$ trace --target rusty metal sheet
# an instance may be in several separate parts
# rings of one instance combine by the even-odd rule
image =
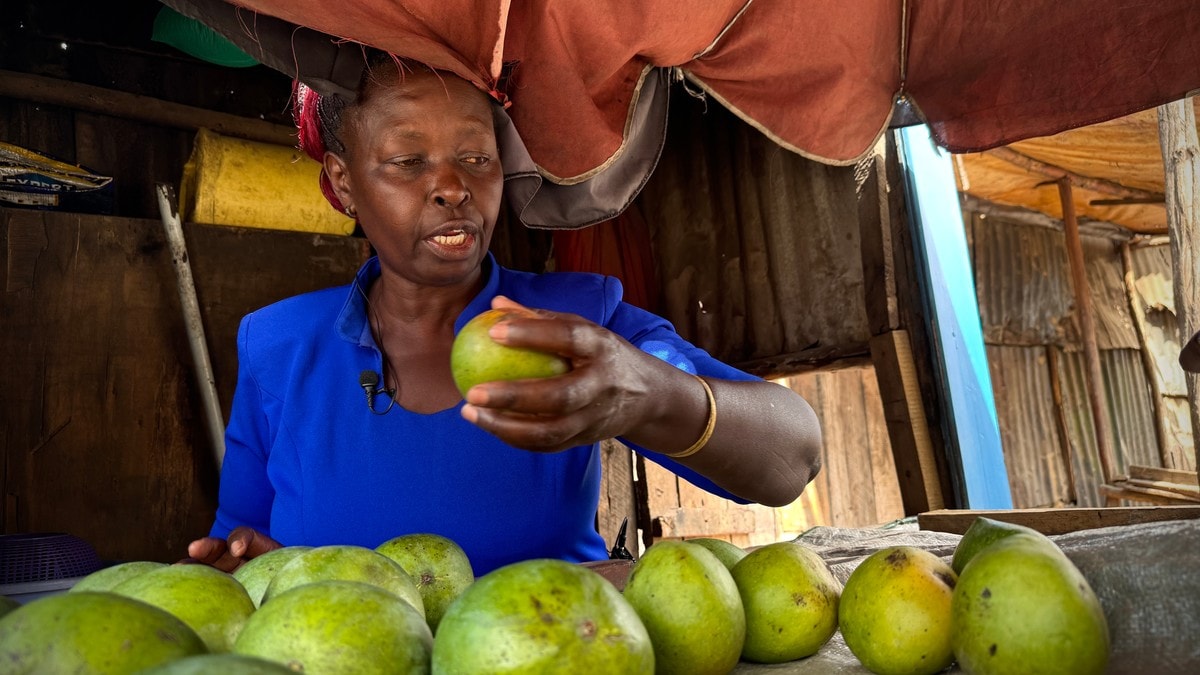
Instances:
[[[1078,343],[1078,332],[1071,317],[1073,301],[1069,272],[1062,232],[1042,227],[1018,224],[999,217],[975,213],[967,213],[972,239],[972,255],[975,268],[976,286],[985,341],[990,344],[1029,345]]]
[[[1154,424],[1154,415],[1140,355],[1135,350],[1103,350],[1101,354],[1102,367],[1109,404],[1107,409],[1116,454],[1114,470],[1122,474],[1128,465],[1162,466]],[[1076,483],[1077,506],[1104,506],[1104,501],[1099,495],[1099,486],[1104,482],[1099,462],[1091,411],[1086,393],[1084,356],[1080,353],[1063,353],[1059,352],[1059,375],[1062,384],[1063,400]]]
[[[1077,346],[1081,343],[1079,326],[1074,313],[1075,302],[1062,230],[1015,221],[1004,216],[967,212],[966,216],[972,242],[972,253],[985,342],[990,344],[1029,345],[1051,344]],[[1102,349],[1137,348],[1139,344],[1128,303],[1120,252],[1109,237],[1084,234],[1082,238],[1086,269],[1095,320],[1098,346]]]
[[[1070,502],[1069,475],[1056,419],[1046,347],[1002,346],[991,345],[986,347],[1009,481],[1015,508],[1027,508],[1061,506]]]
[[[1178,361],[1181,345],[1174,304],[1173,269],[1169,245],[1163,245],[1131,247],[1136,298],[1142,305],[1146,319],[1146,347],[1153,362],[1160,391],[1165,396],[1187,396],[1185,375]]]
[[[724,360],[734,363],[795,353],[814,347],[865,343],[870,336],[866,315],[853,167],[828,167],[786,151],[718,106],[673,105],[670,129],[661,161],[637,202],[651,230],[663,295],[661,311],[684,336]]]

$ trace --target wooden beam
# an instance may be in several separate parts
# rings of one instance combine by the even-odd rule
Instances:
[[[1133,485],[1125,481],[1119,481],[1114,484],[1100,485],[1101,493],[1109,503],[1115,500],[1128,500],[1160,505],[1188,505],[1193,504],[1200,505],[1200,497],[1190,497],[1175,492],[1152,488]]]
[[[1045,345],[1045,350],[1054,406],[1055,419],[1066,476],[1068,488],[1067,497],[1067,502],[1071,504],[1078,504],[1078,494],[1071,441],[1062,388],[1057,347],[1053,345]]]
[[[924,414],[908,331],[896,330],[872,339],[871,346],[885,417],[888,427],[905,514],[911,514],[945,507],[945,502],[927,419]]]
[[[1085,360],[1085,383],[1091,410],[1103,480],[1106,484],[1114,478],[1114,466],[1111,430],[1108,419],[1103,377],[1092,309],[1091,299],[1078,223],[1075,214],[1071,179],[1062,177],[1057,182],[1062,204],[1064,228],[1068,258],[1076,307],[1080,323]]]
[[[1078,187],[1122,199],[1131,199],[1161,202],[1165,195],[1129,187],[1110,181],[1082,175],[1046,163],[1023,154],[1007,146],[1002,146],[985,152],[988,154],[1031,172],[1041,175],[1056,181],[1064,179],[1068,179]]]
[[[1048,535],[1061,534],[1081,530],[1155,522],[1200,518],[1200,506],[1179,506],[1079,508],[1045,508],[1002,510],[942,510],[918,514],[919,529],[959,534],[963,534],[979,516],[1026,526]]]
[[[915,272],[912,236],[908,224],[903,186],[895,140],[889,135],[858,167],[859,228],[866,311],[872,336],[869,346],[885,416],[904,512],[910,515],[944,506],[950,489],[941,431],[938,425],[932,374],[936,366],[922,317],[924,306]]]
[[[1194,487],[1198,486],[1197,472],[1155,467],[1150,467],[1132,465],[1128,467],[1129,478],[1165,482]]]
[[[794,353],[739,362],[732,365],[739,369],[766,379],[783,377],[807,371],[832,369],[836,367],[847,367],[869,363],[870,350],[868,345],[860,343],[843,345],[833,345],[826,347],[815,347]]]
[[[1167,218],[1173,265],[1174,304],[1181,345],[1200,332],[1200,275],[1197,262],[1200,258],[1200,180],[1200,141],[1197,136],[1195,112],[1191,100],[1184,99],[1158,107],[1159,136],[1164,165]],[[1197,466],[1200,466],[1200,374],[1185,373]]]
[[[723,535],[754,532],[756,521],[754,511],[746,506],[732,505],[727,509],[721,509],[694,507],[681,507],[664,513],[653,520],[653,533],[656,538],[709,537]]]
[[[1128,241],[1120,246],[1123,269],[1123,277],[1128,301],[1134,320],[1134,325],[1138,336],[1139,348],[1143,370],[1150,388],[1154,418],[1156,439],[1159,452],[1159,460],[1165,462],[1168,451],[1167,445],[1169,436],[1166,430],[1166,415],[1164,411],[1161,384],[1154,358],[1149,346],[1147,334],[1148,330],[1145,312],[1137,291],[1130,245]]]
[[[207,128],[223,135],[291,147],[297,144],[296,129],[261,120],[218,112],[154,98],[60,79],[10,71],[0,70],[0,96],[79,110],[173,128],[192,130]]]

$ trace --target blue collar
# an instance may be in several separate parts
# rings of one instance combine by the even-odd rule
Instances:
[[[377,256],[373,256],[363,264],[350,284],[346,300],[336,319],[335,328],[337,335],[342,339],[357,345],[377,350],[378,348],[371,331],[367,313],[367,291],[372,283],[381,275],[381,265]],[[490,250],[483,264],[488,277],[484,287],[471,301],[455,321],[456,334],[469,319],[490,308],[492,298],[499,293],[500,281],[500,268]]]

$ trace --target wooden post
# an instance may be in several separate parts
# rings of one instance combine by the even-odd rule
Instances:
[[[884,410],[904,511],[910,515],[948,506],[946,495],[951,494],[943,440],[922,391],[933,368],[932,360],[924,350],[923,325],[919,318],[919,292],[912,274],[911,243],[908,237],[895,145],[881,141],[875,152],[860,165],[859,218],[866,307],[872,337],[869,346]]]
[[[1091,410],[1102,474],[1105,483],[1110,483],[1114,477],[1113,467],[1112,436],[1106,409],[1103,375],[1096,338],[1090,291],[1086,276],[1086,271],[1078,223],[1075,212],[1071,181],[1065,177],[1057,180],[1062,206],[1066,244],[1074,294],[1080,323],[1085,360],[1086,387]]]
[[[1185,99],[1160,106],[1158,112],[1160,144],[1164,163],[1166,207],[1174,276],[1174,303],[1182,346],[1200,330],[1200,281],[1198,273],[1200,250],[1200,213],[1196,210],[1200,202],[1200,142],[1197,137],[1195,113],[1192,100]],[[1200,374],[1185,373],[1193,435],[1193,447],[1200,467]]]

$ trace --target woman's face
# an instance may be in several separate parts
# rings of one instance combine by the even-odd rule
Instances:
[[[341,136],[347,151],[341,155],[326,155],[326,170],[343,203],[354,207],[363,230],[375,248],[384,267],[420,285],[443,286],[475,280],[488,249],[501,202],[503,175],[492,122],[491,105],[486,96],[472,85],[456,76],[409,72],[399,78],[394,72],[379,76],[385,80],[371,84],[364,101],[345,112]]]

